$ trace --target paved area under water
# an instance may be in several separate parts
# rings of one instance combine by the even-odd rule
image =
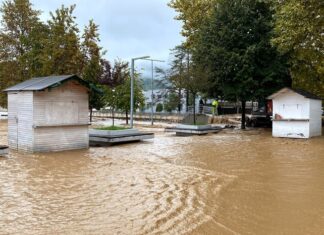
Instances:
[[[26,155],[15,153],[0,159],[0,234],[324,234],[324,136],[309,140],[273,139],[269,130],[258,129],[249,131],[228,130],[217,134],[205,136],[179,137],[157,131],[155,141],[115,146],[106,148],[91,148],[87,150],[58,153]],[[6,143],[6,122],[0,122],[0,143]]]

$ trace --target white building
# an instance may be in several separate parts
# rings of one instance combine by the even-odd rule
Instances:
[[[289,88],[284,88],[268,97],[269,100],[270,98],[273,102],[273,126],[272,133],[274,137],[302,138],[309,138],[315,136],[320,136],[322,132],[321,116],[321,112],[322,100],[314,95],[307,92],[301,90],[297,90]]]
[[[88,84],[76,75],[68,75],[66,76],[57,76],[34,78],[16,85],[5,90],[8,94],[8,140],[9,148],[24,152],[44,152],[88,148],[89,144],[88,123]]]

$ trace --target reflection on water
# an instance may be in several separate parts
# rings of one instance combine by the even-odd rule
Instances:
[[[273,139],[269,131],[256,130],[244,132],[231,131],[200,137],[177,137],[169,134],[157,133],[154,141],[110,147],[60,153],[26,155],[11,152],[7,158],[0,158],[0,234],[73,234],[77,233],[86,234],[321,234],[324,230],[324,137],[306,140]],[[2,122],[0,128],[0,143],[6,143],[6,123]]]

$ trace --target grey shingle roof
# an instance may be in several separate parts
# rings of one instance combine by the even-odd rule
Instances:
[[[80,78],[76,75],[63,75],[61,76],[55,76],[41,77],[33,78],[31,79],[15,85],[4,90],[5,92],[16,91],[38,91],[43,90],[47,88],[59,85],[63,82],[72,79],[74,79],[78,81],[82,84],[88,87],[89,87],[89,84]]]
[[[301,89],[292,89],[292,88],[290,89],[301,95],[305,97],[306,98],[312,99],[321,100],[321,98],[311,93]]]
[[[318,100],[322,100],[321,98],[315,95],[304,90],[299,89],[295,89],[286,87],[287,88],[282,88],[282,89],[267,97],[267,99],[273,99],[281,94],[286,93],[288,91],[292,91],[300,95],[301,95],[306,98]]]

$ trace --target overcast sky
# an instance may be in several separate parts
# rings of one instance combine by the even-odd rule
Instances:
[[[175,11],[167,6],[168,0],[79,0],[31,0],[35,8],[43,12],[41,17],[45,22],[49,17],[49,11],[54,11],[63,4],[67,6],[76,4],[75,14],[80,30],[92,19],[99,25],[101,44],[107,51],[106,59],[113,60],[117,58],[128,61],[133,57],[148,55],[156,59],[168,60],[170,49],[181,43],[183,39],[180,35],[181,23],[174,19]],[[138,68],[149,69],[150,63],[137,61]]]

